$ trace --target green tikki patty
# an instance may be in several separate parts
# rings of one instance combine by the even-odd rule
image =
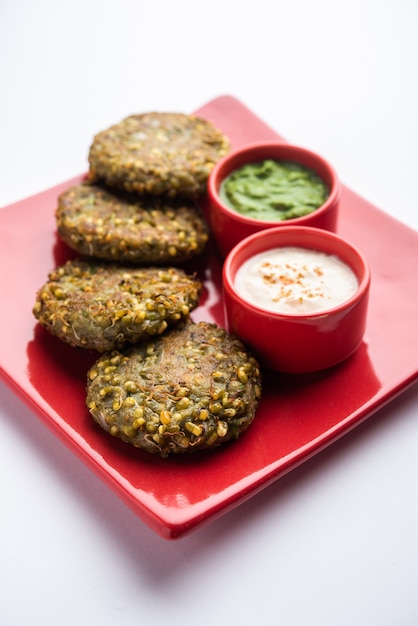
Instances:
[[[188,261],[202,253],[208,240],[208,227],[199,210],[191,200],[166,199],[149,196],[141,197],[135,194],[113,190],[97,184],[83,183],[72,187],[60,195],[56,212],[57,227],[61,239],[80,254],[123,263],[152,264],[176,264]]]
[[[189,320],[157,337],[123,351],[114,351],[101,356],[88,372],[86,404],[94,420],[108,433],[148,452],[164,456],[185,453],[215,447],[240,436],[252,422],[259,403],[261,392],[261,373],[257,362],[238,339],[216,325],[205,322],[194,323]]]
[[[102,180],[109,186],[140,194],[165,195],[172,197],[198,197],[206,191],[206,185],[209,174],[216,162],[229,151],[229,140],[210,122],[197,116],[178,113],[149,112],[130,116],[109,128],[98,133],[94,138],[89,151],[90,175],[96,180]]]
[[[33,313],[42,326],[53,335],[73,346],[104,352],[143,340],[162,333],[169,327],[188,317],[190,312],[198,305],[201,291],[201,282],[177,268],[139,268],[79,259],[67,263],[53,270],[44,286],[38,291],[33,309]]]

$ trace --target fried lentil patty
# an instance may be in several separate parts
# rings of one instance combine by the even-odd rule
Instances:
[[[102,180],[109,186],[145,194],[191,197],[200,196],[206,189],[207,179],[212,168],[219,159],[229,151],[229,140],[210,122],[197,116],[178,113],[149,112],[130,116],[96,135],[90,147],[89,156],[90,173],[93,178]]]
[[[188,316],[191,310],[198,305],[202,283],[181,270],[173,268],[137,268],[81,259],[76,259],[58,267],[49,274],[48,280],[37,294],[33,312],[38,321],[52,334],[73,346],[104,352],[143,340],[159,334]]]
[[[81,254],[113,261],[132,263],[163,264],[175,264],[187,261],[200,254],[205,247],[208,239],[208,227],[201,213],[191,200],[164,199],[150,196],[143,197],[125,192],[113,191],[96,184],[83,183],[72,187],[59,196],[56,218],[59,235],[70,247]]]
[[[258,364],[239,340],[217,325],[206,322],[194,323],[189,320],[178,327],[168,330],[162,335],[123,351],[114,351],[101,356],[88,372],[86,404],[95,421],[106,431],[128,443],[164,457],[173,454],[212,448],[240,435],[252,422],[261,396],[261,376]]]

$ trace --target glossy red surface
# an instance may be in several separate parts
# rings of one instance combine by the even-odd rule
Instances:
[[[110,437],[94,424],[84,406],[85,373],[96,356],[73,349],[48,335],[37,325],[31,312],[36,292],[54,265],[62,262],[71,254],[56,236],[54,217],[57,195],[77,180],[73,179],[37,195],[0,210],[0,289],[4,299],[0,315],[0,372],[3,379],[48,427],[128,504],[145,523],[166,539],[178,537],[225,513],[343,435],[416,380],[418,367],[418,334],[416,328],[418,234],[379,210],[348,189],[343,187],[339,225],[339,231],[363,251],[372,273],[368,321],[363,343],[354,355],[332,370],[304,376],[266,374],[264,393],[255,421],[241,439],[211,452],[164,460],[148,455]],[[275,132],[236,99],[225,95],[210,102],[196,112],[212,120],[231,138],[234,147],[255,141],[276,139]],[[212,250],[199,268],[204,281],[204,292],[201,305],[194,313],[194,319],[224,323],[220,288],[222,261]]]
[[[337,227],[338,216],[341,193],[341,184],[333,167],[321,156],[301,146],[286,143],[281,141],[261,141],[234,149],[217,163],[211,172],[208,183],[208,219],[219,250],[225,257],[239,241],[257,232],[268,228],[293,225],[314,227],[334,231]],[[238,213],[223,203],[219,195],[219,191],[223,180],[235,170],[248,163],[256,163],[266,159],[287,160],[296,162],[315,171],[329,187],[329,195],[325,203],[310,214],[281,222],[260,220]]]
[[[317,228],[286,226],[257,232],[237,244],[225,259],[223,270],[225,323],[229,331],[235,333],[251,348],[262,364],[275,370],[290,373],[304,373],[316,371],[334,366],[349,356],[359,347],[365,332],[370,280],[370,272],[364,257],[353,245],[337,234]],[[337,307],[315,314],[304,315],[300,314],[290,315],[276,314],[245,301],[235,289],[235,275],[243,263],[253,256],[271,249],[285,246],[293,246],[321,251],[327,254],[335,255],[352,268],[359,282],[359,287],[353,296]]]

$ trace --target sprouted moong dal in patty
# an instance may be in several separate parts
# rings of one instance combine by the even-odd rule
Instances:
[[[185,262],[202,253],[208,240],[208,227],[200,211],[192,200],[170,199],[152,196],[141,196],[137,194],[114,190],[95,184],[85,182],[71,187],[60,195],[56,212],[56,219],[58,232],[62,240],[74,250],[81,254],[119,262],[150,264],[173,264]]]
[[[169,329],[161,335],[123,351],[113,351],[100,357],[88,372],[86,404],[93,418],[108,433],[148,452],[165,456],[216,447],[239,436],[252,423],[261,395],[261,376],[258,363],[238,339],[216,325],[205,322],[195,323],[189,320],[177,327]]]
[[[202,286],[198,280],[169,264],[191,259],[202,251],[208,239],[206,224],[188,201],[206,192],[207,178],[214,165],[229,149],[228,139],[209,122],[194,115],[149,113],[130,117],[95,137],[89,153],[90,180],[62,194],[56,213],[59,236],[83,257],[54,269],[37,295],[33,312],[38,321],[51,333],[74,347],[92,349],[104,353],[88,371],[85,402],[94,420],[107,432],[134,446],[162,457],[216,447],[240,436],[252,422],[261,397],[261,376],[258,363],[241,341],[216,324],[191,321],[189,314],[199,303]],[[133,263],[150,266],[133,267]]]
[[[130,116],[109,128],[98,133],[93,139],[89,153],[90,174],[94,179],[103,180],[108,186],[142,194],[177,196],[186,197],[197,197],[205,192],[208,176],[216,162],[230,150],[229,140],[210,122],[197,116],[180,113],[149,112]]]
[[[47,281],[37,294],[33,312],[40,324],[53,335],[73,346],[103,352],[141,341],[165,331],[167,327],[176,324],[183,319],[198,305],[201,291],[200,281],[186,274],[183,270],[169,267],[165,268],[121,266],[94,260],[76,259],[56,268],[50,273]]]

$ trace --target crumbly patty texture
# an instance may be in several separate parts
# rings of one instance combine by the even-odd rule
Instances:
[[[150,112],[129,116],[117,124],[97,134],[94,138],[89,151],[89,164],[92,177],[103,180],[109,186],[145,194],[191,197],[196,197],[205,192],[208,176],[216,162],[229,151],[229,140],[210,122],[197,116],[175,113]]]
[[[114,351],[101,356],[88,372],[86,404],[93,418],[104,430],[128,443],[161,457],[215,447],[239,436],[252,423],[261,395],[261,377],[258,363],[239,340],[216,325],[205,322],[195,323],[189,320],[176,328],[168,330],[161,336],[123,351]]]
[[[38,321],[53,335],[73,346],[103,352],[123,347],[162,333],[167,328],[188,317],[191,310],[197,306],[201,291],[201,282],[177,268],[136,268],[81,259],[77,259],[60,266],[51,272],[46,283],[37,294],[33,312]]]
[[[72,187],[59,196],[56,218],[59,235],[71,248],[82,254],[112,261],[146,264],[175,264],[187,261],[200,254],[204,249],[208,240],[208,227],[199,210],[191,200],[166,199],[148,196],[141,197],[127,192],[113,191],[96,184],[83,183]]]

